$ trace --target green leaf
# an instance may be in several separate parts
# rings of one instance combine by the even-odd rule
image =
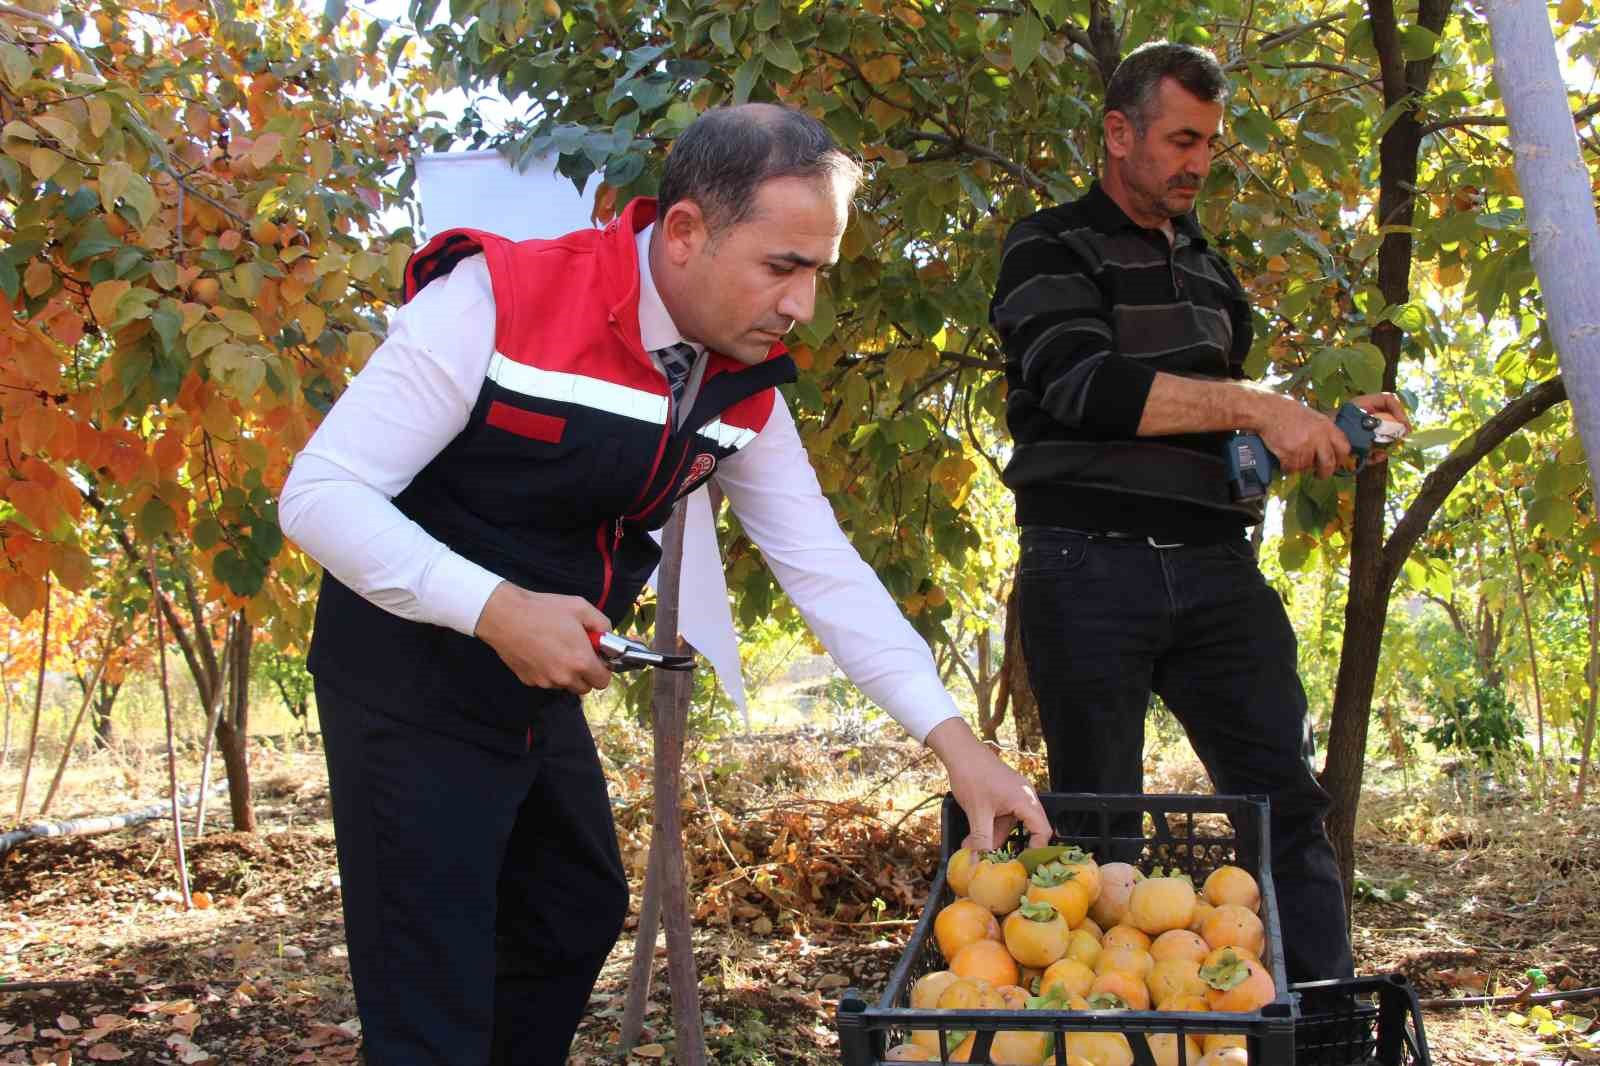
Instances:
[[[765,59],[761,54],[754,54],[739,67],[735,74],[733,88],[733,101],[735,105],[748,103],[757,79],[763,71]]]
[[[1431,57],[1438,50],[1439,36],[1423,26],[1413,25],[1402,30],[1400,34],[1401,49],[1405,59],[1409,61],[1419,61]]]
[[[136,519],[136,529],[142,540],[150,541],[163,534],[175,533],[177,529],[176,514],[170,506],[158,497],[151,497],[140,510]]]
[[[323,15],[323,26],[325,32],[342,22],[347,12],[347,0],[326,0]]]
[[[1404,331],[1410,333],[1421,332],[1426,326],[1426,309],[1422,304],[1414,301],[1404,304],[1387,307],[1380,317],[1380,321],[1388,320]]]
[[[732,54],[735,50],[731,34],[731,21],[725,17],[713,23],[709,35],[712,42],[725,54]]]
[[[1413,433],[1406,438],[1406,443],[1415,448],[1423,450],[1444,445],[1453,445],[1461,435],[1460,431],[1449,427],[1438,427]]]
[[[13,89],[17,89],[32,77],[33,68],[32,63],[27,53],[19,47],[10,43],[0,43],[0,69]]]
[[[803,69],[803,63],[792,44],[785,40],[777,40],[770,45],[766,53],[766,59],[774,65],[793,74],[799,74]]]
[[[4,291],[9,300],[16,300],[21,284],[21,279],[15,267],[9,260],[0,259],[0,291]]]
[[[110,234],[105,225],[103,219],[97,216],[90,219],[75,231],[75,238],[69,246],[67,252],[67,261],[69,265],[78,263],[88,259],[123,247],[122,242]]]
[[[769,32],[779,24],[781,17],[781,12],[779,0],[759,0],[752,18],[752,26],[758,32]]]
[[[1012,28],[1011,54],[1013,63],[1018,73],[1025,73],[1038,54],[1044,35],[1044,25],[1031,10],[1026,10],[1017,19]]]
[[[1272,139],[1276,131],[1276,127],[1269,117],[1259,110],[1251,109],[1236,118],[1234,124],[1234,131],[1240,142],[1258,154],[1268,153],[1272,147]]]
[[[1041,866],[1053,862],[1066,853],[1069,849],[1067,845],[1052,845],[1026,849],[1017,857],[1023,864],[1030,876]]]
[[[192,529],[191,537],[196,547],[203,551],[207,551],[222,541],[222,530],[220,525],[215,519],[207,517],[197,522]]]

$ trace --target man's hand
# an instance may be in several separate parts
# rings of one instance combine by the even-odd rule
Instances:
[[[1354,397],[1351,402],[1366,412],[1402,424],[1408,435],[1414,430],[1402,400],[1394,393],[1378,393]],[[1367,463],[1387,461],[1388,453],[1385,448],[1374,448],[1368,453]]]
[[[537,687],[562,689],[579,695],[607,687],[612,675],[593,649],[588,633],[610,630],[609,618],[581,597],[534,593],[503,580],[492,592],[481,613],[475,631],[477,636],[491,646],[524,684]]]
[[[942,722],[927,735],[926,742],[945,765],[956,800],[967,815],[970,832],[960,846],[987,852],[999,845],[1019,820],[1028,827],[1033,847],[1048,844],[1053,829],[1033,787],[1019,774],[1006,765],[972,733],[964,719],[953,717]]]
[[[1330,417],[1307,407],[1288,397],[1263,393],[1263,406],[1258,417],[1258,428],[1264,442],[1287,474],[1313,469],[1318,477],[1329,478],[1344,462],[1351,452],[1350,441]]]

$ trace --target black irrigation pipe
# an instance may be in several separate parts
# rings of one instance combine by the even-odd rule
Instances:
[[[105,833],[139,825],[171,815],[170,800],[121,814],[87,817],[51,822],[40,822],[0,835],[0,858],[16,847],[28,841],[53,837],[83,836]],[[195,789],[179,795],[179,804],[184,807],[192,806],[199,800],[199,790]],[[210,791],[214,795],[226,791],[226,784],[222,783]]]

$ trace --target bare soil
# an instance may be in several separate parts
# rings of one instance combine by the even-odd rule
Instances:
[[[102,836],[31,841],[0,859],[0,1063],[346,1063],[358,1061],[359,1035],[342,937],[337,870],[320,752],[290,748],[252,750],[261,831],[253,835],[214,831],[186,844],[191,887],[204,907],[182,909],[169,825],[158,823]],[[691,746],[684,807],[705,1029],[714,1061],[728,1066],[838,1063],[840,1055],[832,1016],[844,987],[879,993],[921,909],[937,859],[937,763],[908,742],[859,743],[824,736],[790,735]],[[1501,789],[1463,795],[1445,781],[1383,784],[1379,771],[1364,810],[1354,936],[1362,972],[1404,972],[1428,1000],[1534,990],[1537,968],[1545,990],[1600,986],[1600,817]],[[1600,1062],[1590,1041],[1597,1000],[1552,1003],[1544,1037],[1527,1004],[1428,1011],[1425,1024],[1436,1064]],[[629,729],[602,734],[622,847],[638,897],[649,840],[648,758]],[[165,778],[153,759],[144,773],[112,772],[110,756],[96,756],[69,776],[68,814],[113,813],[159,800]],[[632,920],[597,986],[571,1059],[575,1065],[619,1062],[617,1041],[633,947]],[[645,1040],[630,1062],[674,1061],[663,957],[651,993]],[[1153,768],[1151,789],[1201,791],[1205,782],[1192,763],[1175,761]],[[1036,756],[1007,754],[1028,772],[1043,770]]]

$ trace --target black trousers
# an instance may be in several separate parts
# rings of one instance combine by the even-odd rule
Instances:
[[[1323,821],[1331,801],[1314,776],[1304,691],[1297,673],[1296,640],[1279,596],[1263,579],[1247,541],[1158,549],[1141,540],[1107,540],[1053,527],[1028,527],[1022,531],[1019,591],[1024,654],[1040,708],[1053,792],[1134,793],[1142,792],[1145,713],[1154,690],[1178,718],[1219,793],[1268,795],[1271,803],[1271,863],[1285,942],[1285,966],[1291,981],[1343,978],[1354,973],[1342,884]]]
[[[329,771],[350,963],[368,1066],[558,1066],[563,1065],[595,980],[628,912],[628,892],[605,783],[592,738],[576,698],[556,700],[539,715],[525,754],[506,754],[404,722],[319,681],[316,687]]]

